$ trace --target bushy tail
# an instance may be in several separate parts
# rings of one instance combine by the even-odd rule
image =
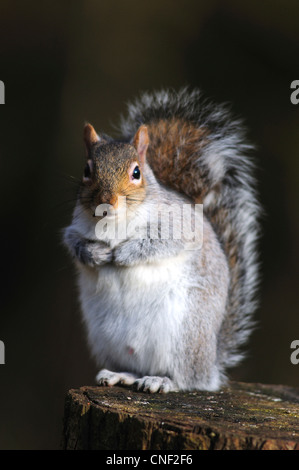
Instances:
[[[218,357],[220,365],[227,367],[235,365],[242,357],[239,348],[247,339],[253,325],[252,315],[256,307],[255,297],[258,279],[256,243],[258,236],[258,221],[260,209],[255,193],[255,181],[253,175],[253,166],[250,156],[252,147],[246,143],[245,133],[241,121],[232,119],[228,109],[202,99],[201,93],[197,90],[190,92],[186,88],[178,91],[162,91],[151,94],[146,93],[128,106],[128,116],[122,119],[121,130],[123,138],[130,141],[141,124],[148,125],[150,144],[147,158],[158,180],[172,188],[184,193],[199,203],[203,203],[204,213],[210,221],[226,254],[230,269],[230,289],[226,315],[220,333],[218,345]]]

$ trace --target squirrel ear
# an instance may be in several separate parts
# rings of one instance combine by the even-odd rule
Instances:
[[[135,135],[133,139],[133,144],[137,151],[141,165],[143,166],[146,160],[146,154],[148,147],[149,143],[149,139],[147,127],[143,124],[138,130]]]
[[[87,123],[86,125],[85,123],[84,129],[83,136],[86,148],[87,155],[89,155],[90,150],[92,146],[93,145],[101,140],[100,138],[91,124]]]

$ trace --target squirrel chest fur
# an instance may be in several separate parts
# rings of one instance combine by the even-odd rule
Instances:
[[[224,109],[200,105],[200,93],[183,90],[179,93],[163,92],[143,96],[129,107],[128,118],[122,122],[122,138],[118,141],[97,134],[90,124],[85,125],[84,136],[87,152],[86,166],[71,224],[64,230],[64,241],[77,266],[79,296],[90,350],[100,370],[96,378],[99,385],[134,385],[137,389],[152,392],[166,392],[178,390],[217,390],[226,380],[226,369],[239,361],[241,356],[238,349],[246,340],[251,328],[251,317],[255,304],[253,296],[257,282],[256,249],[258,205],[254,195],[250,161],[246,154],[249,147],[244,143],[240,123],[231,120]],[[197,225],[197,202],[203,205],[202,222]],[[189,210],[187,219],[183,217],[185,206]]]

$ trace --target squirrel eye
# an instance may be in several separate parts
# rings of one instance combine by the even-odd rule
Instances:
[[[89,164],[87,163],[84,169],[84,177],[86,178],[90,178],[91,176],[91,172]]]
[[[140,179],[140,171],[138,166],[136,166],[134,170],[132,175],[134,179]]]

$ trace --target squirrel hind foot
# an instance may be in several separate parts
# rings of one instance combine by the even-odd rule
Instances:
[[[178,391],[177,387],[176,387],[174,382],[168,377],[150,376],[145,376],[141,378],[137,378],[134,374],[125,372],[120,372],[120,373],[107,370],[108,369],[103,369],[99,371],[96,377],[96,383],[101,386],[110,386],[118,385],[133,386],[133,389],[137,391],[152,393],[167,393],[173,391]]]
[[[173,381],[167,377],[151,376],[145,376],[135,381],[134,388],[138,391],[153,393],[166,393],[174,391],[178,391],[178,390]]]
[[[126,372],[119,373],[110,371],[106,369],[101,369],[103,370],[100,370],[96,377],[96,382],[98,385],[105,386],[111,386],[119,384],[120,385],[127,385],[127,386],[131,385],[136,381],[137,377],[134,375],[130,373],[124,373]]]

